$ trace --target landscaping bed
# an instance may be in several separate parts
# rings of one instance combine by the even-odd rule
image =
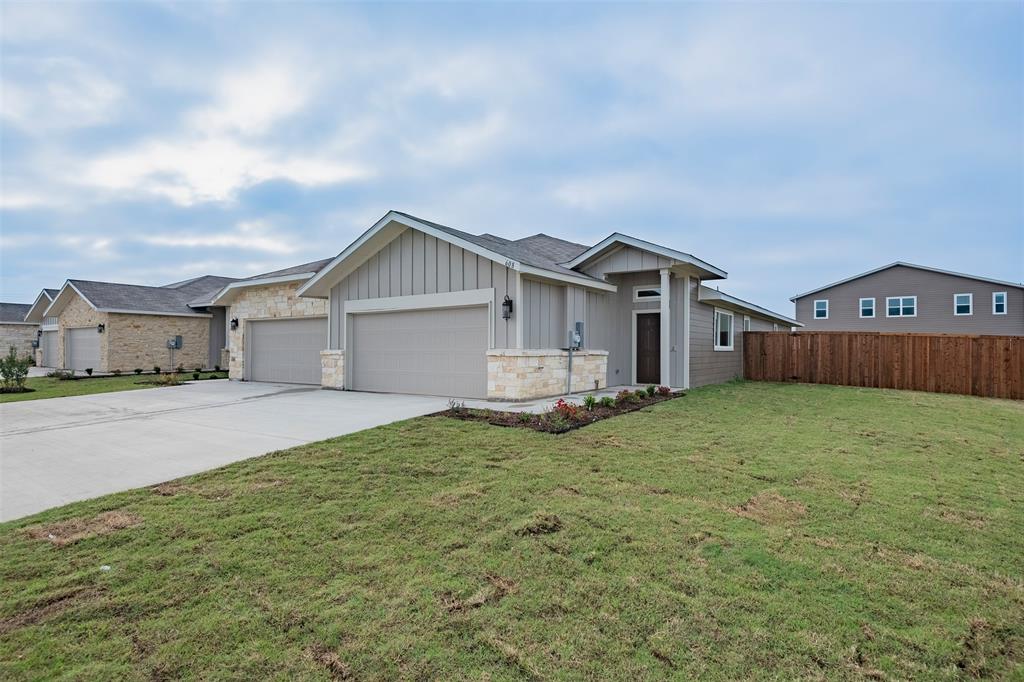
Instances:
[[[463,403],[451,402],[449,409],[431,416],[444,416],[460,420],[484,422],[496,426],[525,428],[548,433],[564,433],[608,418],[635,411],[651,405],[684,396],[685,392],[673,392],[667,387],[650,386],[636,391],[622,390],[613,398],[609,396],[599,399],[593,396],[585,396],[582,405],[559,399],[552,408],[542,413],[518,412],[468,408]]]

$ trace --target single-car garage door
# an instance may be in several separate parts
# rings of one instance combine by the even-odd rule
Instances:
[[[358,390],[480,398],[487,397],[488,308],[484,306],[356,314],[352,316],[353,388]]]
[[[253,381],[305,384],[321,384],[321,365],[320,352],[327,348],[327,318],[294,318],[250,322],[248,331],[249,363],[248,380]]]
[[[99,372],[100,358],[100,335],[95,327],[65,329],[65,368],[82,371],[91,367]]]
[[[42,366],[52,368],[60,367],[57,348],[58,348],[57,341],[58,331],[46,331],[41,333],[40,346],[42,348],[43,360]]]

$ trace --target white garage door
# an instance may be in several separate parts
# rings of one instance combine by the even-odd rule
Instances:
[[[327,318],[295,318],[289,319],[250,322],[248,330],[249,362],[248,380],[253,381],[305,384],[321,384],[321,367],[320,352],[327,348]]]
[[[474,307],[357,314],[352,316],[352,340],[353,388],[359,390],[479,398],[487,398],[488,307],[483,306]]]
[[[40,346],[43,352],[43,367],[55,368],[60,366],[57,348],[58,348],[57,341],[58,331],[46,331],[41,333]]]
[[[90,367],[99,372],[100,367],[100,335],[95,327],[65,329],[65,368],[82,371]]]

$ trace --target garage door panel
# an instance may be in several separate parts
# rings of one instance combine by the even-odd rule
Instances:
[[[325,318],[296,318],[290,319],[255,321],[249,322],[249,380],[283,383],[320,384],[321,368],[320,352],[327,347],[327,322]]]
[[[95,326],[86,328],[74,328],[65,330],[65,368],[81,371],[91,368],[99,371],[100,359],[100,336]]]
[[[488,314],[486,305],[468,308],[421,310],[354,315],[353,320],[353,388],[360,390],[486,398],[486,351],[488,344]]]
[[[58,356],[58,331],[46,331],[42,333],[41,342],[41,346],[43,350],[43,367],[55,368],[61,366]]]

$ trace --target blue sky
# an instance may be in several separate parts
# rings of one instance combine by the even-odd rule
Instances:
[[[691,253],[730,272],[721,289],[787,314],[795,293],[899,259],[1019,282],[1024,279],[1024,13],[1021,3],[569,5],[153,3],[2,3],[0,299],[25,302],[70,277],[157,285],[203,273],[244,276],[334,255],[391,207],[466,230],[514,237],[543,232],[588,244],[618,230]]]

